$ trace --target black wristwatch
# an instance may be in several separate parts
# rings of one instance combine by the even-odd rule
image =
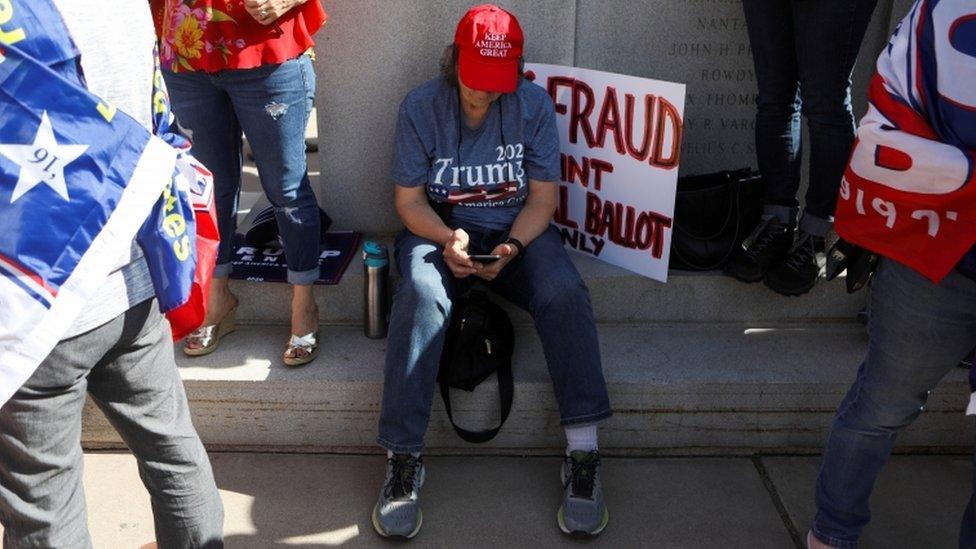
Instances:
[[[525,247],[522,242],[515,238],[510,237],[503,243],[513,245],[517,250],[516,259],[521,258],[524,252]]]

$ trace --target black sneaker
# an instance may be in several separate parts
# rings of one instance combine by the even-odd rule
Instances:
[[[725,273],[741,281],[750,283],[762,280],[772,267],[785,259],[793,242],[794,230],[792,226],[785,225],[775,218],[770,218],[761,222],[747,239],[743,243],[744,252],[740,254],[731,261],[725,269]]]
[[[817,237],[800,230],[799,237],[794,245],[790,250],[788,258],[779,265],[769,271],[765,278],[765,283],[768,287],[776,292],[786,296],[796,296],[804,294],[814,287],[821,271],[821,267],[817,257],[817,252],[823,250],[825,240],[821,237]]]

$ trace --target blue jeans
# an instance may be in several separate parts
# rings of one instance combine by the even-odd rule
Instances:
[[[315,75],[309,56],[302,55],[284,63],[239,70],[224,70],[216,73],[163,71],[174,111],[181,127],[190,134],[192,152],[214,175],[218,226],[221,237],[214,277],[226,277],[231,273],[242,165],[242,130],[251,145],[265,195],[274,208],[288,267],[288,281],[293,284],[311,284],[317,279],[320,235],[318,206],[308,178],[305,153],[305,130],[315,95]]]
[[[442,246],[405,231],[397,237],[395,252],[401,279],[392,307],[386,358],[383,401],[379,427],[378,444],[396,453],[420,452],[423,448],[443,345],[452,307],[452,298],[463,293],[479,278],[456,279],[443,261]],[[564,249],[556,229],[551,227],[526,246],[523,257],[507,265],[495,279],[487,284],[491,290],[529,312],[533,318],[541,340],[563,425],[596,423],[612,415],[601,363],[596,328],[588,291]],[[505,233],[463,226],[470,236],[469,253],[490,253],[496,245],[505,240]]]
[[[893,261],[883,260],[874,278],[870,300],[869,346],[866,360],[861,364],[853,385],[839,406],[825,450],[816,489],[817,513],[811,529],[821,541],[842,548],[854,548],[862,529],[870,521],[869,499],[876,477],[890,455],[896,435],[919,416],[930,391],[976,344],[976,281],[954,271],[937,286],[914,271]],[[963,520],[959,547],[976,548],[976,499],[971,499]]]
[[[798,211],[797,194],[800,182],[801,143],[800,114],[806,115],[811,141],[810,182],[806,197],[806,209],[799,228],[822,237],[831,226],[836,204],[836,197],[853,141],[855,129],[850,97],[851,75],[858,51],[877,0],[743,0],[758,86],[756,125],[756,141],[758,165],[766,186],[765,213],[779,218],[782,223],[795,224]]]
[[[223,547],[223,508],[206,452],[192,424],[184,388],[174,360],[170,327],[153,298],[135,306],[102,326],[60,342],[29,379],[0,410],[0,522],[5,527],[2,544],[4,548],[37,547],[91,548],[82,475],[81,419],[87,393],[124,440],[136,458],[141,479],[150,494],[156,537],[160,549]]]

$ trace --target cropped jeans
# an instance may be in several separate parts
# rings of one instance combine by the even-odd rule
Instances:
[[[264,192],[274,209],[288,268],[288,282],[295,284],[311,284],[317,279],[320,235],[320,221],[317,202],[308,177],[305,153],[305,130],[315,96],[315,74],[308,54],[279,64],[269,64],[250,69],[228,69],[216,73],[163,71],[174,111],[181,127],[190,134],[193,154],[214,174],[216,207],[221,238],[214,277],[225,277],[231,274],[242,166],[242,131],[246,135],[252,149]]]
[[[870,300],[869,345],[866,360],[860,365],[854,383],[838,408],[826,446],[816,488],[817,513],[812,526],[813,532],[821,541],[840,548],[855,548],[862,529],[870,521],[869,498],[878,474],[891,453],[896,436],[919,416],[930,392],[944,376],[964,358],[976,342],[976,281],[954,271],[939,284],[934,284],[916,272],[893,261],[882,260],[874,279]],[[959,547],[976,548],[976,499],[971,499],[963,517]]]
[[[385,377],[378,443],[388,450],[399,453],[420,452],[423,448],[441,355],[452,308],[452,298],[462,294],[478,279],[472,276],[457,280],[444,262],[440,245],[404,230],[397,238],[395,252],[401,278],[392,307],[385,367]],[[563,425],[596,424],[612,415],[601,363],[597,333],[588,291],[562,245],[558,232],[552,226],[526,246],[523,256],[508,264],[487,287],[531,314],[541,340]],[[462,226],[470,236],[469,253],[487,254],[506,238],[506,233]]]
[[[765,182],[765,214],[791,225],[795,224],[798,212],[797,192],[800,184],[801,146],[800,113],[807,118],[810,140],[810,182],[805,199],[806,207],[799,228],[817,236],[824,236],[832,223],[838,190],[854,138],[855,127],[851,104],[851,76],[854,63],[877,0],[742,0],[753,56],[758,89],[756,124],[756,142],[758,165]]]

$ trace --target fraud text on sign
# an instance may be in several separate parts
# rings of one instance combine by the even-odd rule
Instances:
[[[540,64],[527,64],[526,76],[547,90],[554,102],[560,139],[561,169],[558,206],[554,221],[567,247],[656,280],[666,281],[682,134],[685,87],[679,84],[579,68]]]

